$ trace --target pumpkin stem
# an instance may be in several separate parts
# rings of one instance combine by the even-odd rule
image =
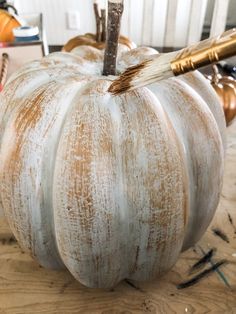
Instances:
[[[104,60],[103,75],[116,75],[116,62],[118,46],[118,42],[120,30],[121,18],[123,11],[123,0],[108,0],[108,18],[106,46],[105,49]]]
[[[94,9],[95,16],[96,22],[96,40],[97,42],[101,42],[102,33],[101,32],[101,18],[99,14],[98,3],[95,2],[93,5]]]
[[[106,41],[106,11],[105,9],[101,9],[101,24],[102,30],[101,37],[101,41],[104,42]]]
[[[99,8],[98,3],[94,2],[93,6],[94,8],[95,17],[96,21],[96,41],[99,42],[105,42],[106,38],[106,11],[105,9],[101,9],[99,14]]]

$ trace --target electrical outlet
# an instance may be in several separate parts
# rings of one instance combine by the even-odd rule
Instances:
[[[69,10],[69,12],[68,10],[66,14],[67,20],[67,28],[71,30],[79,30],[80,28],[80,15],[79,11]]]

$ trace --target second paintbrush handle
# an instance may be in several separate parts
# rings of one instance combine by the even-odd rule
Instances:
[[[3,53],[2,56],[2,66],[0,72],[0,92],[2,91],[3,87],[5,84],[7,77],[8,68],[9,62],[9,57],[7,53]]]
[[[175,58],[171,62],[171,68],[175,76],[189,72],[197,69],[204,66],[214,63],[232,56],[236,54],[236,29],[232,29],[227,31],[221,35],[216,37],[211,38],[200,42],[183,49],[177,53]]]

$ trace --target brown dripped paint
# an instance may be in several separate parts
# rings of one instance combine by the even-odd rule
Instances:
[[[124,93],[128,90],[129,90],[131,86],[131,82],[134,77],[138,76],[141,70],[146,67],[149,62],[148,60],[141,63],[139,64],[131,67],[129,68],[123,73],[119,76],[119,78],[114,81],[110,86],[108,90],[108,92],[113,93],[111,94],[116,95]]]

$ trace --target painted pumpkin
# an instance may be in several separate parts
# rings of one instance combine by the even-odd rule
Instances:
[[[224,111],[227,124],[228,126],[233,121],[236,115],[236,81],[233,77],[229,76],[222,76],[219,72],[216,65],[214,65],[213,68],[213,74],[212,76],[208,76],[208,78],[211,82],[212,85],[219,97]]]
[[[102,49],[101,50],[105,48],[105,42],[100,41],[100,42],[96,40],[96,35],[89,33],[87,33],[84,35],[77,36],[69,40],[64,46],[62,50],[62,51],[66,52],[70,52],[75,48],[79,46],[91,46],[98,49]],[[123,46],[123,50],[128,50],[136,48],[136,44],[126,37],[120,34],[119,41],[120,46]]]
[[[18,22],[15,17],[6,11],[4,10],[0,10],[0,41],[3,42],[9,42],[14,40],[13,29],[20,26],[19,20]]]
[[[102,52],[93,47],[77,47],[76,53],[55,53],[25,66],[11,77],[5,88],[1,106],[0,119],[1,152],[0,156],[1,200],[12,231],[23,249],[27,251],[45,267],[56,268],[66,267],[78,281],[89,287],[112,287],[125,278],[142,281],[157,277],[171,268],[177,260],[181,251],[186,249],[200,239],[211,221],[219,200],[223,172],[225,119],[219,101],[209,82],[198,72],[165,81],[118,96],[113,96],[106,91],[115,77],[102,75]],[[118,60],[118,72],[157,52],[150,48],[138,48],[122,54]],[[98,56],[86,59],[86,53]]]

